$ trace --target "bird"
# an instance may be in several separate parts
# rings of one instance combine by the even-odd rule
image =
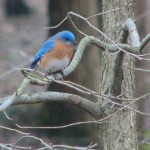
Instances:
[[[65,30],[65,31],[58,32],[58,33],[48,39],[41,47],[35,56],[30,66],[30,69],[36,70],[38,67],[39,66],[45,70],[47,72],[51,74],[55,74],[55,73],[60,71],[62,74],[62,70],[66,68],[70,63],[73,57],[77,47],[77,42],[73,33],[70,31]]]

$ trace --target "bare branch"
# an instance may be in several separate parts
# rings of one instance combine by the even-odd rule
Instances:
[[[33,148],[29,147],[17,146],[15,146],[15,148],[20,149],[27,150],[31,150]],[[12,150],[12,148],[13,146],[14,148],[14,144],[8,144],[5,146],[7,146],[11,147],[11,149]]]
[[[139,47],[140,45],[140,38],[138,33],[137,30],[135,23],[132,19],[128,18],[125,22],[123,26],[125,31],[126,30],[127,30],[129,34],[131,42],[131,45],[135,47]]]
[[[25,90],[30,83],[32,84],[45,85],[51,82],[54,82],[65,85],[87,94],[91,94],[91,91],[78,85],[70,84],[66,82],[62,82],[60,81],[54,80],[54,78],[61,79],[63,78],[63,75],[59,73],[55,75],[51,75],[43,79],[39,78],[28,72],[28,74],[25,70],[21,70],[25,77],[26,77],[23,81],[21,85],[18,89],[13,95],[6,98],[2,99],[2,103],[0,107],[0,111],[4,110],[8,107],[12,105],[25,104],[29,104],[45,102],[52,102],[54,101],[68,103],[75,105],[80,108],[85,110],[97,118],[100,116],[101,111],[97,103],[92,102],[86,99],[76,95],[64,93],[52,92],[37,93],[30,96],[26,94],[23,94]],[[63,74],[66,76],[70,74],[71,72],[75,70],[80,61],[84,51],[86,47],[89,43],[91,43],[99,47],[103,50],[107,50],[111,52],[117,51],[128,52],[134,54],[133,56],[138,57],[136,58],[143,59],[136,54],[139,54],[141,50],[147,43],[150,39],[149,35],[144,39],[142,43],[140,43],[140,41],[135,24],[134,24],[133,20],[129,19],[125,22],[124,29],[126,31],[129,33],[132,46],[125,44],[117,44],[110,39],[102,32],[97,28],[90,23],[86,18],[72,12],[69,12],[67,17],[59,24],[56,27],[63,23],[68,17],[69,17],[71,21],[71,15],[78,17],[82,19],[87,22],[88,25],[95,30],[100,33],[112,43],[113,44],[109,44],[91,36],[87,36],[83,38],[80,42],[76,52],[73,59],[70,64],[67,68],[63,70]],[[141,113],[134,109],[129,107],[134,101],[127,105],[120,105],[118,106],[122,106],[119,110],[108,116],[98,121],[89,121],[85,123],[101,123],[122,110],[126,108],[132,109],[133,110],[139,113]],[[61,127],[62,128],[74,125],[83,124],[86,122],[81,122],[79,123],[74,123],[70,125],[61,126]],[[95,96],[100,97],[100,95],[95,92],[93,92]],[[56,128],[60,128],[60,127],[53,127]],[[76,25],[72,22],[74,26]],[[55,27],[50,27],[51,29]],[[118,105],[117,102],[116,105]],[[120,39],[123,40],[125,39]],[[5,99],[6,101],[3,100]]]
[[[141,54],[141,53],[143,49],[150,40],[150,34],[149,34],[145,37],[141,43],[140,44],[140,39],[137,31],[136,26],[133,20],[131,19],[127,19],[125,23],[124,25],[123,23],[123,29],[127,31],[125,32],[129,32],[131,43],[131,45],[125,44],[109,44],[101,41],[101,40],[94,38],[92,38],[94,39],[90,42],[94,45],[102,49],[103,50],[107,49],[110,52],[115,52],[119,50],[119,48],[120,48],[127,52],[135,54]]]
[[[55,29],[59,27],[61,25],[68,19],[68,14],[60,23],[55,26],[51,27],[44,27],[44,29]]]
[[[92,41],[97,41],[97,39],[91,36],[86,36],[88,37],[84,37],[79,44],[79,45],[72,61],[69,66],[65,69],[63,70],[63,74],[66,76],[72,72],[77,66],[85,49],[86,46]],[[31,79],[27,78],[25,78],[20,87],[10,98],[9,96],[9,99],[0,106],[0,109],[1,111],[5,109],[11,105],[17,98],[18,97],[23,93],[25,89],[28,85],[30,83],[39,83],[39,80],[34,76],[31,74],[30,73],[30,78],[32,77],[32,81]],[[50,83],[50,79],[52,83],[52,80],[53,82],[54,77],[53,75],[52,75],[48,77],[49,81],[48,81],[44,79],[41,80],[40,84],[43,85]],[[57,79],[63,79],[62,74],[58,73],[60,74],[57,74],[54,76],[57,77]],[[23,70],[22,72],[24,73]],[[103,42],[102,44],[104,44]],[[20,91],[22,92],[19,92]]]
[[[29,84],[30,82],[30,80],[26,78],[25,77],[21,85],[18,89],[12,96],[5,98],[5,102],[4,100],[3,102],[0,106],[0,112],[5,110],[7,108],[12,105],[15,100],[21,95],[22,95],[25,90]]]
[[[97,144],[91,144],[93,145],[89,145],[88,147],[78,147],[65,145],[53,145],[53,148],[63,148],[71,150],[95,150],[93,148],[97,146]]]
[[[77,27],[73,21],[70,15],[69,18],[72,24],[77,31],[84,36],[89,36],[83,32],[77,28]]]
[[[36,82],[38,85],[43,82],[47,82],[47,83],[53,82],[67,86],[71,88],[72,88],[77,91],[85,94],[92,95],[98,98],[102,98],[109,102],[114,104],[118,106],[126,106],[124,105],[123,105],[119,103],[115,102],[111,100],[108,99],[111,99],[120,100],[133,101],[133,99],[125,99],[118,97],[121,95],[116,96],[102,95],[96,92],[84,87],[84,86],[79,85],[75,83],[68,81],[52,80],[50,79],[49,81],[47,78],[47,81],[44,79],[42,81],[38,80],[40,81],[36,80],[38,81]],[[149,114],[142,112],[130,107],[127,108],[130,109],[140,114],[149,116],[150,114]],[[25,76],[31,79],[31,84],[32,82],[32,78],[29,77],[28,74],[32,76],[33,75],[27,72],[24,72],[24,74],[26,74]]]
[[[6,146],[8,145],[2,144],[0,142],[0,146],[1,150],[12,150],[12,148],[8,147]]]
[[[95,38],[91,36],[87,36],[83,38],[80,42],[77,48],[77,50],[73,58],[73,59],[70,64],[67,68],[63,70],[63,74],[66,76],[68,75],[75,70],[75,69],[79,63],[83,54],[84,51],[86,47],[89,43],[91,43],[97,46],[103,50],[107,49],[107,50],[111,52],[117,51],[120,49],[118,48],[124,49],[124,52],[129,52],[135,54],[140,54],[140,52],[139,47],[136,47],[125,44],[118,44],[112,45],[114,44],[108,44],[99,40],[100,39]],[[56,77],[57,81],[58,79],[62,79],[63,77],[63,75],[59,73],[58,72],[55,76],[55,78],[53,75],[48,76],[49,79],[55,79]],[[144,58],[139,57],[136,55],[137,58],[142,59]]]
[[[4,114],[8,120],[13,120],[13,119],[9,117],[5,111],[3,111]]]
[[[135,68],[136,71],[139,71],[148,72],[149,74],[150,70],[146,69],[139,68]]]
[[[113,9],[109,11],[107,11],[93,15],[86,18],[87,20],[93,18],[97,17],[98,16],[106,14],[120,10],[122,9],[120,8],[115,8],[117,9]]]
[[[75,126],[86,124],[100,124],[98,123],[100,122],[96,121],[90,120],[92,121],[84,121],[71,123],[66,125],[56,126],[44,126],[46,127],[40,126],[36,126],[38,127],[32,126],[21,126],[17,124],[15,125],[19,128],[24,129],[61,129],[70,127]]]
[[[43,103],[48,102],[54,102],[67,103],[72,104],[86,111],[96,117],[97,117],[98,114],[100,114],[100,110],[98,109],[97,104],[82,97],[75,95],[66,93],[54,92],[42,92],[40,93],[36,93],[31,95],[25,94],[22,95],[18,97],[17,98],[13,103],[12,105],[27,104]],[[0,102],[3,103],[4,98],[3,100],[1,97]],[[6,98],[9,99],[10,96]]]
[[[46,143],[40,138],[33,136],[22,136],[14,145],[12,149],[12,150],[16,147],[17,143],[21,141],[22,139],[27,138],[32,138],[36,140],[41,142],[41,144],[45,146],[49,149],[52,149],[53,150],[52,146],[51,146]]]
[[[67,128],[73,126],[81,125],[86,124],[101,124],[107,120],[111,118],[115,115],[119,113],[123,110],[127,109],[132,105],[143,98],[145,98],[149,97],[150,93],[149,93],[147,94],[146,94],[138,98],[137,98],[127,105],[124,106],[118,109],[118,110],[111,114],[101,119],[94,121],[93,120],[89,121],[77,122],[65,125],[59,126],[55,126],[41,127],[42,126],[38,127],[26,126],[21,126],[17,124],[15,125],[19,128],[26,129],[60,129]]]
[[[4,129],[15,132],[25,135],[29,135],[31,133],[25,133],[21,131],[11,128],[3,126],[0,126],[0,128]]]
[[[82,93],[90,95],[94,95],[94,96],[99,98],[103,98],[107,101],[109,101],[109,102],[114,104],[118,106],[126,106],[119,103],[109,100],[109,98],[119,100],[130,100],[128,99],[119,98],[119,96],[115,97],[117,96],[113,96],[101,95],[98,93],[82,86],[69,81],[64,81],[54,80],[50,80],[50,82],[52,81],[58,83],[58,84],[62,84],[69,87],[74,89]],[[130,107],[127,108],[130,109],[140,114],[149,116],[150,114],[145,113],[137,110]],[[26,72],[27,73],[28,75],[28,72]],[[28,77],[27,75],[25,76]],[[134,99],[129,99],[132,100]],[[32,83],[32,80],[31,81]],[[48,81],[47,82],[48,84]]]
[[[142,41],[140,46],[139,49],[142,54],[142,51],[147,44],[150,40],[150,34],[148,34]]]
[[[70,146],[68,145],[53,145],[52,143],[48,144],[42,140],[42,139],[35,136],[22,136],[14,145],[12,149],[15,149],[13,148],[18,147],[16,146],[18,142],[19,142],[25,138],[31,138],[38,141],[44,146],[45,146],[44,149],[48,149],[52,150],[57,149],[62,149],[63,147],[63,149],[78,150],[95,150],[92,148],[94,148],[98,145],[96,144],[89,144],[89,146],[85,147]],[[42,149],[44,148],[40,148],[39,150]]]
[[[119,47],[122,49],[124,49],[124,51],[135,54],[140,54],[139,48],[132,46],[131,46],[127,44],[117,44],[117,46],[112,44],[107,44],[106,42],[102,42],[101,40],[94,38],[93,38],[91,42],[92,44],[100,48],[102,49],[100,50],[106,50],[106,49],[110,52],[114,52],[119,51],[119,50],[118,46]]]
[[[79,18],[83,20],[93,29],[99,33],[109,41],[116,47],[117,47],[118,50],[119,48],[119,51],[127,52],[128,53],[139,59],[140,59],[140,57],[132,52],[128,51],[126,51],[120,47],[113,41],[108,37],[100,30],[93,25],[89,21],[88,19],[76,13],[72,12],[68,12],[68,13],[64,20],[57,25],[52,27],[48,27],[45,29],[52,29],[56,28],[62,24],[63,22],[69,18],[70,20],[71,16],[71,15]],[[125,28],[123,29],[129,31],[130,34],[132,34],[131,41],[131,43],[133,39],[135,44],[137,45],[135,47],[137,47],[138,40],[137,40],[139,36],[138,35],[137,37],[138,33],[136,29],[136,26],[133,20],[128,18],[123,26]],[[75,27],[80,33],[84,35],[84,33],[78,30],[72,20],[71,21]],[[134,38],[135,35],[136,39],[136,40]],[[135,42],[136,41],[136,44]]]
[[[63,75],[60,73],[58,73],[54,75],[47,76],[48,79],[58,79],[56,80],[61,79],[65,78],[63,77],[68,75],[72,72],[73,72],[79,63],[83,54],[84,51],[86,47],[91,41],[93,38],[92,36],[86,36],[88,37],[84,37],[80,42],[78,46],[75,54],[71,62],[68,67],[63,70]],[[33,78],[34,78],[34,76],[30,74]],[[20,71],[26,70],[24,69]],[[27,71],[29,71],[28,68]],[[37,82],[37,81],[38,80],[34,81]],[[24,73],[23,71],[22,73]]]

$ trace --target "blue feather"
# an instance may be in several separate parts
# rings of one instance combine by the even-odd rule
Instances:
[[[31,69],[34,69],[37,65],[39,61],[42,57],[43,55],[47,53],[47,52],[52,50],[55,45],[56,41],[56,39],[60,38],[62,41],[63,42],[66,44],[71,44],[69,43],[75,42],[75,38],[73,34],[74,33],[72,33],[69,31],[64,31],[60,32],[50,38],[43,44],[41,48],[36,55],[31,65],[30,66]]]
[[[36,55],[31,65],[30,66],[31,69],[34,69],[36,66],[38,62],[44,54],[45,54],[49,51],[53,49],[51,48],[53,48],[55,44],[55,40],[54,40],[51,38],[49,38],[43,45]]]

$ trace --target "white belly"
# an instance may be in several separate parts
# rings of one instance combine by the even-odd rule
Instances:
[[[49,63],[47,67],[46,68],[47,71],[54,72],[61,70],[65,68],[69,65],[70,61],[66,56],[64,59],[58,60],[54,60],[50,62]]]

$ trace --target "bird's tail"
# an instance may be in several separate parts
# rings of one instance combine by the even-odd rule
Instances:
[[[39,61],[33,61],[31,65],[30,64],[30,69],[35,69],[37,65],[37,62]]]

